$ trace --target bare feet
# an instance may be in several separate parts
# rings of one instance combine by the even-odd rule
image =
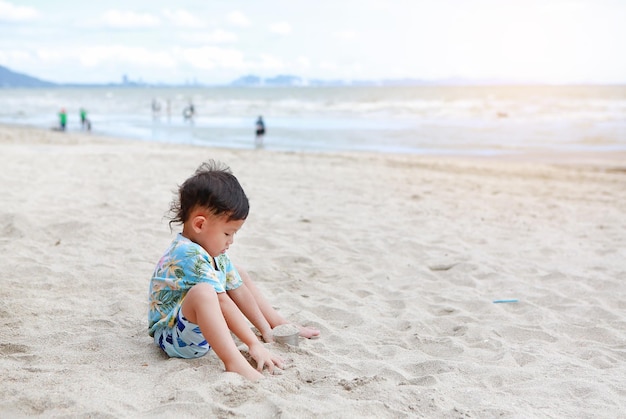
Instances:
[[[299,336],[310,339],[313,338],[319,337],[320,333],[321,332],[317,329],[309,326],[299,326],[300,330]]]

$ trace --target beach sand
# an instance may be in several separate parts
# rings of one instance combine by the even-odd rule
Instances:
[[[0,416],[119,417],[325,417],[329,418],[474,417],[625,417],[626,400],[626,155],[571,155],[560,163],[557,156],[467,159],[373,154],[308,154],[218,149],[119,140],[79,134],[0,126],[0,251],[2,263],[0,303]],[[151,271],[177,230],[170,232],[165,216],[175,190],[201,162],[212,157],[230,165],[249,196],[252,212],[229,252],[236,263],[246,267],[276,308],[293,321],[318,327],[323,335],[315,340],[301,339],[297,348],[274,343],[266,345],[289,362],[283,373],[252,384],[236,374],[226,372],[214,353],[195,360],[167,359],[147,335],[147,292]],[[516,303],[493,304],[496,299],[518,299]]]

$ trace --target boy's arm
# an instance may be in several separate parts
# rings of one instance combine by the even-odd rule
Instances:
[[[265,342],[273,342],[272,330],[271,326],[262,312],[256,300],[251,292],[245,283],[235,289],[227,291],[229,296],[245,316],[260,332]]]
[[[218,293],[218,299],[222,313],[230,330],[244,343],[248,346],[250,355],[257,363],[257,370],[261,371],[266,365],[271,373],[275,366],[282,368],[283,363],[282,359],[271,354],[263,345],[249,327],[246,320],[237,306],[227,293]]]

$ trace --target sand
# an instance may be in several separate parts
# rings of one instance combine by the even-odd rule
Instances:
[[[2,265],[0,303],[0,417],[325,417],[329,418],[474,417],[624,417],[626,402],[626,160],[623,154],[571,155],[558,164],[558,156],[499,159],[436,158],[400,155],[285,153],[256,150],[229,150],[138,142],[3,126],[0,130],[0,252]],[[165,218],[174,189],[209,157],[228,163],[248,193],[252,211],[229,253],[236,262],[245,266],[278,310],[292,321],[319,327],[323,336],[314,340],[300,339],[298,348],[274,343],[267,346],[289,362],[283,373],[254,384],[224,369],[213,353],[197,360],[166,359],[147,334],[147,287],[154,265],[173,237]],[[516,303],[493,304],[496,299],[518,299]]]

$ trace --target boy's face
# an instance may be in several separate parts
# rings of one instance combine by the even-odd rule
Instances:
[[[216,257],[227,251],[229,247],[234,241],[234,236],[243,225],[246,220],[235,220],[227,221],[227,216],[216,216],[209,214],[195,216],[192,221],[192,229],[191,233],[188,237],[193,241],[202,246],[212,257]]]

